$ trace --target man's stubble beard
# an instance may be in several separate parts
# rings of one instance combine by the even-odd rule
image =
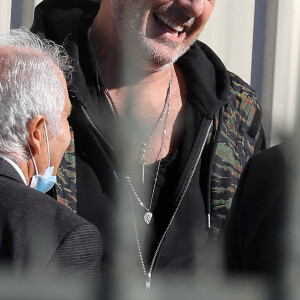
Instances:
[[[192,44],[188,45],[184,47],[179,47],[174,56],[173,57],[169,57],[167,56],[159,50],[159,48],[162,44],[165,48],[170,48],[170,50],[174,50],[174,46],[170,43],[166,42],[167,41],[157,39],[156,41],[153,41],[146,38],[141,34],[138,34],[139,45],[140,45],[145,54],[146,58],[150,61],[157,67],[158,67],[158,70],[162,70],[166,68],[170,65],[175,63],[178,59],[188,51]]]
[[[189,50],[192,44],[196,41],[197,37],[190,43],[183,47],[181,44],[173,57],[169,57],[163,53],[159,49],[160,46],[163,45],[165,49],[168,48],[173,51],[174,45],[162,39],[158,38],[156,40],[152,40],[146,37],[144,33],[142,32],[140,23],[142,19],[141,12],[141,1],[135,0],[137,5],[136,10],[137,11],[134,17],[127,15],[124,8],[121,3],[120,5],[120,0],[115,0],[113,3],[114,10],[113,17],[116,24],[116,27],[121,44],[126,48],[130,50],[134,44],[136,47],[135,51],[131,51],[129,50],[128,53],[133,53],[135,52],[134,59],[137,57],[147,60],[157,70],[162,70],[173,64],[183,55]],[[126,26],[127,23],[130,26]],[[137,55],[136,51],[139,52]]]

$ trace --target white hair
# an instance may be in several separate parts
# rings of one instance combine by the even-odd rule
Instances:
[[[62,47],[48,40],[41,39],[26,29],[22,28],[0,33],[0,152],[16,162],[20,160],[28,161],[28,131],[27,126],[29,121],[35,117],[40,115],[44,115],[49,129],[51,138],[58,134],[60,129],[60,118],[65,106],[65,99],[64,88],[58,77],[58,68],[69,78],[72,70],[70,59]]]

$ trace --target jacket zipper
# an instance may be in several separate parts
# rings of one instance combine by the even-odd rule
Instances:
[[[207,126],[206,131],[206,133],[202,142],[201,148],[199,152],[191,172],[188,180],[180,196],[179,195],[179,200],[177,206],[167,227],[158,245],[151,262],[150,266],[149,271],[146,275],[146,286],[149,290],[150,288],[152,274],[154,270],[154,265],[156,261],[156,259],[162,244],[177,213],[185,195],[189,187],[191,181],[193,177],[202,155],[207,139],[213,123],[213,121],[210,121]]]
[[[149,290],[151,286],[151,282],[152,274],[154,270],[154,266],[158,254],[162,244],[177,213],[190,184],[200,160],[210,131],[213,123],[213,121],[211,121],[207,124],[206,133],[202,142],[201,148],[193,167],[188,180],[180,196],[179,195],[179,200],[177,206],[167,227],[157,247],[151,262],[150,267],[148,273],[144,274],[146,275],[146,286],[147,290]],[[84,113],[89,122],[96,131],[110,147],[113,150],[110,144],[104,138],[98,129],[93,123],[83,106],[81,106],[82,110]],[[112,168],[115,178],[119,183],[119,179],[115,170]]]
[[[208,175],[208,178],[210,179],[212,176],[212,170],[214,158],[216,154],[216,150],[218,142],[215,141],[217,141],[220,134],[223,123],[223,116],[224,108],[222,108],[219,113],[219,119],[217,131],[215,135],[214,142],[214,146],[212,150],[212,154],[210,160]],[[212,211],[211,196],[211,182],[209,179],[207,190],[207,200],[206,204],[207,208],[207,226],[208,230],[211,230],[211,215]]]

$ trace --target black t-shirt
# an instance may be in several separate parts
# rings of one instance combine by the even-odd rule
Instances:
[[[174,192],[173,183],[177,181],[175,180],[176,172],[176,158],[178,150],[175,151],[162,159],[160,165],[158,161],[145,167],[145,184],[136,184],[135,187],[137,187],[136,192],[146,208],[148,208],[151,213],[153,213],[152,222],[148,225],[144,220],[144,216],[147,211],[144,207],[140,205],[134,194],[131,192],[132,205],[133,205],[135,217],[142,249],[143,256],[145,257],[145,262],[148,267],[151,263],[152,258],[159,242],[170,221],[171,217],[175,210],[174,197],[169,196]],[[134,185],[134,182],[141,181],[140,172],[137,171],[132,182]],[[156,175],[157,173],[157,181],[154,189],[154,184]],[[151,202],[152,193],[154,194]],[[150,202],[152,203],[150,207]]]

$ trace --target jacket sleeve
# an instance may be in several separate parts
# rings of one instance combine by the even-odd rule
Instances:
[[[286,219],[286,212],[288,204],[285,195],[285,168],[283,158],[277,147],[273,147],[254,156],[250,159],[243,173],[235,196],[233,201],[232,210],[225,228],[225,255],[227,268],[231,271],[257,272],[274,276],[279,273],[282,266],[284,251],[283,253],[285,223]]]
[[[242,241],[240,235],[240,225],[239,223],[241,215],[241,209],[244,193],[244,187],[247,182],[247,178],[251,162],[251,157],[245,168],[238,187],[232,204],[231,211],[227,219],[224,232],[225,262],[226,268],[231,271],[243,270],[242,247]]]

